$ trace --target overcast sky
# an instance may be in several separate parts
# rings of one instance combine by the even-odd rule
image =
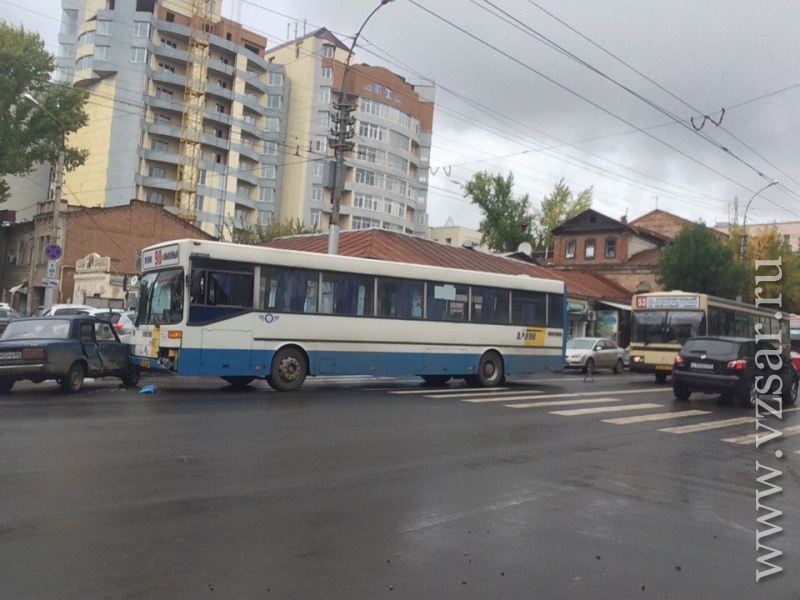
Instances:
[[[562,177],[574,193],[594,186],[594,208],[617,219],[626,213],[631,220],[657,207],[708,224],[733,218],[734,197],[739,197],[739,221],[749,200],[773,179],[779,182],[756,197],[748,213],[748,222],[800,220],[800,172],[797,148],[800,135],[800,63],[797,59],[797,33],[800,29],[800,3],[787,0],[756,4],[752,0],[647,2],[628,0],[395,0],[377,12],[365,28],[356,51],[356,62],[385,66],[413,83],[437,85],[429,199],[430,226],[441,226],[451,216],[458,225],[477,228],[481,216],[459,189],[477,171],[514,175],[516,195],[528,194],[536,206]],[[224,0],[223,14],[268,37],[270,47],[306,30],[327,27],[347,43],[379,0]],[[0,0],[0,17],[41,32],[51,52],[57,52],[60,0]]]

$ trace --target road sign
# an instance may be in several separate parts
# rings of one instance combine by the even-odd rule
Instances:
[[[51,278],[44,278],[42,281],[42,285],[47,288],[58,288],[60,282],[59,279]]]
[[[44,251],[45,257],[52,261],[57,261],[62,255],[62,248],[57,244],[50,244],[45,247]]]
[[[49,279],[53,279],[58,276],[57,269],[57,261],[53,260],[49,260],[47,265],[46,278]]]

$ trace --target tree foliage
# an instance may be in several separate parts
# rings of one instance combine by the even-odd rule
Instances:
[[[275,220],[270,220],[267,225],[246,223],[230,224],[229,227],[231,241],[235,243],[249,245],[257,245],[275,239],[294,235],[311,234],[317,232],[316,228],[309,226],[305,226],[302,221],[299,219]]]
[[[88,95],[85,91],[73,88],[65,84],[55,84],[48,81],[55,66],[54,57],[44,49],[44,43],[39,35],[0,21],[0,64],[4,65],[0,71],[0,201],[7,200],[8,188],[4,176],[27,174],[37,163],[56,162],[62,141],[62,124],[66,134],[74,132],[86,124],[88,117],[83,108]],[[67,147],[66,158],[67,168],[73,168],[84,163],[88,155],[88,151]],[[41,107],[36,106],[21,97],[26,93],[35,98]],[[49,115],[46,110],[53,114],[58,120]]]
[[[741,293],[746,270],[735,259],[734,251],[720,240],[708,227],[701,223],[695,223],[684,227],[681,231],[665,249],[659,261],[659,282],[668,290],[679,290],[690,292],[705,293],[728,298],[734,298]]]
[[[756,302],[755,288],[760,287],[758,298],[769,299],[781,298],[781,304],[764,304],[767,306],[795,313],[800,310],[800,258],[792,252],[791,246],[778,231],[776,227],[770,227],[748,238],[745,256],[745,265],[746,274],[743,299],[749,302]],[[780,260],[780,271],[777,266],[756,268],[756,261],[776,261]],[[780,279],[776,281],[762,280],[757,287],[754,278],[775,276],[780,273]]]
[[[483,217],[480,223],[480,230],[482,234],[482,242],[494,251],[505,252],[515,252],[521,242],[532,242],[532,234],[530,226],[532,215],[527,194],[515,199],[513,195],[514,178],[512,172],[505,178],[501,175],[491,175],[486,172],[478,172],[463,188],[464,194],[482,210]]]
[[[566,221],[591,208],[593,199],[593,187],[588,188],[580,192],[577,196],[573,196],[571,191],[562,179],[548,196],[545,196],[539,208],[534,211],[534,237],[537,249],[551,248],[553,244],[552,230]]]

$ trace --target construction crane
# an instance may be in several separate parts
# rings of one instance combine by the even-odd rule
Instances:
[[[197,193],[202,155],[202,137],[204,130],[205,99],[210,48],[210,34],[214,4],[213,0],[188,0],[191,4],[191,18],[188,48],[188,58],[185,81],[184,108],[182,119],[177,178],[178,182],[177,215],[194,224],[197,217]]]

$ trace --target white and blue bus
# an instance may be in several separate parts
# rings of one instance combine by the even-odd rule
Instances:
[[[144,369],[165,370],[188,376],[218,376],[233,385],[243,386],[261,377],[279,391],[297,389],[308,375],[418,375],[431,384],[443,384],[452,378],[464,378],[471,385],[489,387],[499,385],[507,375],[532,374],[564,368],[566,313],[565,284],[560,281],[444,268],[198,240],[176,240],[142,250],[142,273],[135,331],[132,335],[133,360]]]

